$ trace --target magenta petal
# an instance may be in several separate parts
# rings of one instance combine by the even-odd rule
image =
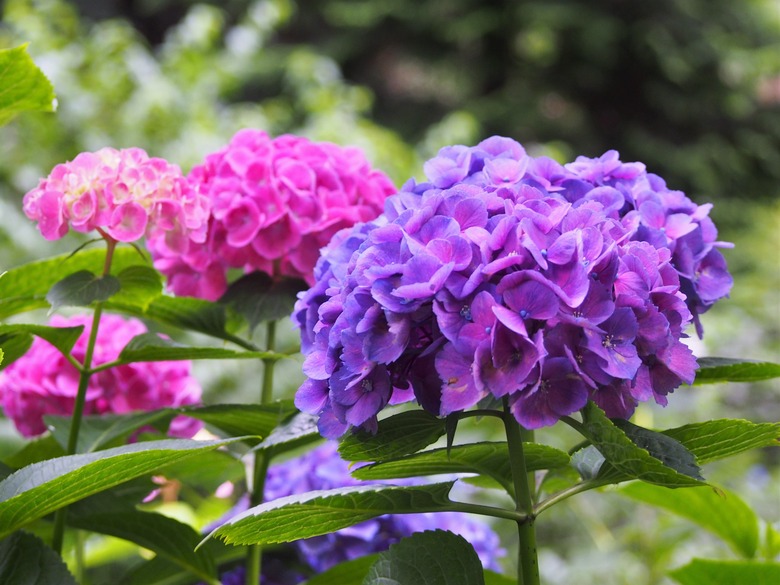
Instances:
[[[148,220],[148,216],[146,211],[140,204],[133,202],[127,202],[116,207],[112,213],[110,226],[106,230],[109,235],[118,241],[125,242],[135,241],[141,238],[145,231]]]

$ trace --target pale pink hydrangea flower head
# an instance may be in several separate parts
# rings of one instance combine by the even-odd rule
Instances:
[[[383,210],[385,198],[396,191],[386,174],[372,168],[360,150],[290,135],[273,138],[261,130],[245,129],[238,132],[226,147],[207,156],[203,164],[194,167],[188,177],[191,187],[210,200],[211,214],[206,241],[201,245],[193,245],[182,255],[167,248],[159,235],[154,235],[147,240],[157,269],[167,276],[169,287],[177,294],[217,300],[227,289],[227,271],[240,268],[245,272],[262,271],[273,276],[291,276],[313,283],[313,269],[321,250],[340,229],[373,219]]]
[[[190,242],[204,242],[209,212],[208,200],[197,193],[186,180],[178,167],[160,158],[151,158],[140,148],[121,149],[104,148],[95,152],[82,152],[72,161],[57,165],[48,176],[24,196],[23,208],[26,215],[38,223],[39,230],[46,239],[53,240],[63,237],[70,228],[83,233],[95,231],[118,242],[136,242],[146,234],[158,233],[160,245],[173,252],[182,253],[186,251]]]
[[[43,434],[46,430],[43,415],[70,416],[73,411],[79,380],[78,371],[61,353],[45,340],[36,337],[27,353],[0,372],[0,403],[6,416],[12,420],[21,434],[28,437]],[[201,386],[191,374],[191,365],[189,361],[134,362],[107,369],[91,376],[86,394],[84,415],[117,414],[199,404],[201,397]],[[132,338],[148,331],[141,321],[104,313],[101,319],[93,356],[93,367],[115,360],[121,351]],[[92,318],[87,316],[63,317],[54,315],[49,324],[55,327],[85,326],[85,330],[75,345],[72,353],[76,359],[83,362]],[[187,438],[192,437],[202,426],[200,421],[179,415],[173,419],[169,429],[169,435]]]

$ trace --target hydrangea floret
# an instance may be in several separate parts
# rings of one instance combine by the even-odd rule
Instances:
[[[696,360],[682,339],[690,322],[702,333],[698,317],[729,292],[732,282],[721,253],[716,228],[708,215],[712,205],[698,205],[637,163],[622,163],[616,151],[562,165],[549,158],[529,156],[520,144],[506,137],[491,137],[474,147],[448,146],[425,164],[426,182],[411,180],[386,201],[384,214],[376,220],[338,233],[320,255],[312,288],[300,294],[293,317],[301,332],[306,380],[295,397],[298,408],[318,416],[322,434],[337,438],[351,426],[374,430],[379,412],[389,403],[414,397],[428,411],[443,416],[475,406],[487,397],[506,398],[517,421],[528,430],[550,425],[583,407],[591,398],[612,417],[630,417],[639,401],[652,400],[665,405],[669,392],[695,378]]]
[[[48,341],[36,337],[27,353],[0,372],[0,403],[6,416],[12,419],[19,432],[26,437],[40,435],[46,431],[43,415],[69,416],[73,411],[79,383],[79,371]],[[131,412],[198,404],[201,398],[201,386],[191,374],[191,364],[187,361],[160,361],[124,364],[102,370],[91,376],[86,393],[85,414],[123,414]],[[117,315],[105,314],[101,319],[94,350],[93,367],[115,361],[126,344],[134,337],[148,331],[142,322],[136,319],[126,319]],[[77,316],[68,318],[54,315],[48,325],[55,327],[71,327],[83,325],[85,329],[72,350],[73,358],[83,362],[93,317]],[[169,435],[187,438],[192,437],[201,427],[200,421],[179,415],[172,420],[169,430]]]
[[[322,142],[313,142],[304,137],[285,135],[273,138],[261,130],[245,129],[238,132],[226,147],[206,157],[204,163],[194,167],[187,178],[191,187],[212,204],[206,241],[179,255],[162,244],[161,236],[151,237],[149,243],[156,268],[167,276],[169,288],[176,294],[217,300],[227,288],[227,274],[230,269],[241,269],[246,272],[261,271],[274,276],[291,276],[313,283],[313,269],[322,247],[340,230],[374,218],[381,213],[385,197],[396,191],[387,176],[371,167],[359,149]]]
[[[85,233],[94,231],[117,242],[133,242],[152,233],[158,234],[158,244],[173,253],[184,253],[191,242],[204,242],[209,212],[208,201],[190,186],[178,167],[160,158],[151,158],[140,148],[117,149],[104,148],[95,152],[82,152],[71,161],[57,165],[48,176],[24,196],[23,207],[25,214],[38,223],[39,232],[48,240],[60,239],[71,229]]]

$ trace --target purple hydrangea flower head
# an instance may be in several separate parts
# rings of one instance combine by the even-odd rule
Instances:
[[[396,190],[387,176],[371,167],[360,150],[323,142],[313,142],[300,136],[286,135],[273,138],[261,130],[245,129],[235,134],[227,146],[207,156],[202,164],[195,166],[187,177],[188,187],[209,204],[208,227],[198,245],[191,245],[185,250],[171,250],[159,233],[147,240],[156,266],[168,279],[168,285],[174,293],[215,300],[226,291],[228,270],[241,268],[246,272],[260,271],[276,276],[292,276],[314,284],[313,270],[321,248],[341,229],[375,218],[382,210],[385,198]]]
[[[712,205],[697,205],[679,191],[671,190],[640,163],[623,163],[615,151],[561,165],[549,159],[530,157],[522,146],[509,138],[491,137],[474,147],[450,146],[425,165],[426,182],[411,180],[385,202],[385,213],[376,220],[338,233],[321,254],[312,289],[300,294],[293,318],[301,330],[308,380],[295,400],[300,409],[321,416],[320,428],[326,436],[338,436],[354,425],[372,430],[383,407],[412,393],[423,408],[441,416],[472,407],[486,396],[507,397],[517,420],[528,428],[544,427],[581,408],[590,398],[607,409],[611,416],[629,417],[639,401],[654,400],[664,405],[669,392],[693,379],[697,363],[681,340],[692,322],[701,336],[699,316],[729,292],[732,282],[720,249],[730,245],[717,240],[717,230],[708,216]]]

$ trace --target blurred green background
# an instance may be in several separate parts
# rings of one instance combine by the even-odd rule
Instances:
[[[185,0],[7,0],[3,5],[0,47],[29,42],[29,51],[54,84],[60,105],[57,114],[25,114],[0,131],[0,269],[77,247],[74,235],[54,243],[45,242],[21,213],[21,196],[55,165],[86,149],[137,146],[189,169],[243,127],[260,127],[274,134],[292,131],[316,139],[357,145],[400,186],[410,175],[421,176],[421,163],[443,145],[456,143],[473,144],[494,133],[520,140],[532,154],[547,154],[563,162],[617,148],[625,161],[639,160],[699,203],[711,201],[722,239],[737,243],[726,255],[736,282],[733,295],[704,317],[707,341],[691,340],[697,354],[780,360],[780,4],[775,0],[659,0],[655,1],[479,0],[228,0],[220,3]],[[654,584],[670,582],[663,573],[695,556],[729,558],[729,549],[684,523],[609,494],[577,497],[550,514],[541,525],[542,565],[546,583]],[[711,418],[728,417],[780,421],[780,390],[775,383],[678,389],[667,408],[642,407],[637,415],[643,425],[665,427]],[[742,493],[764,520],[780,528],[780,457],[772,450],[754,453],[705,472],[716,482]],[[259,366],[243,363],[230,369],[198,364],[208,402],[254,399]],[[289,393],[300,379],[299,362],[288,364]],[[561,442],[558,430],[541,433],[543,441]],[[5,443],[19,443],[7,429]]]

